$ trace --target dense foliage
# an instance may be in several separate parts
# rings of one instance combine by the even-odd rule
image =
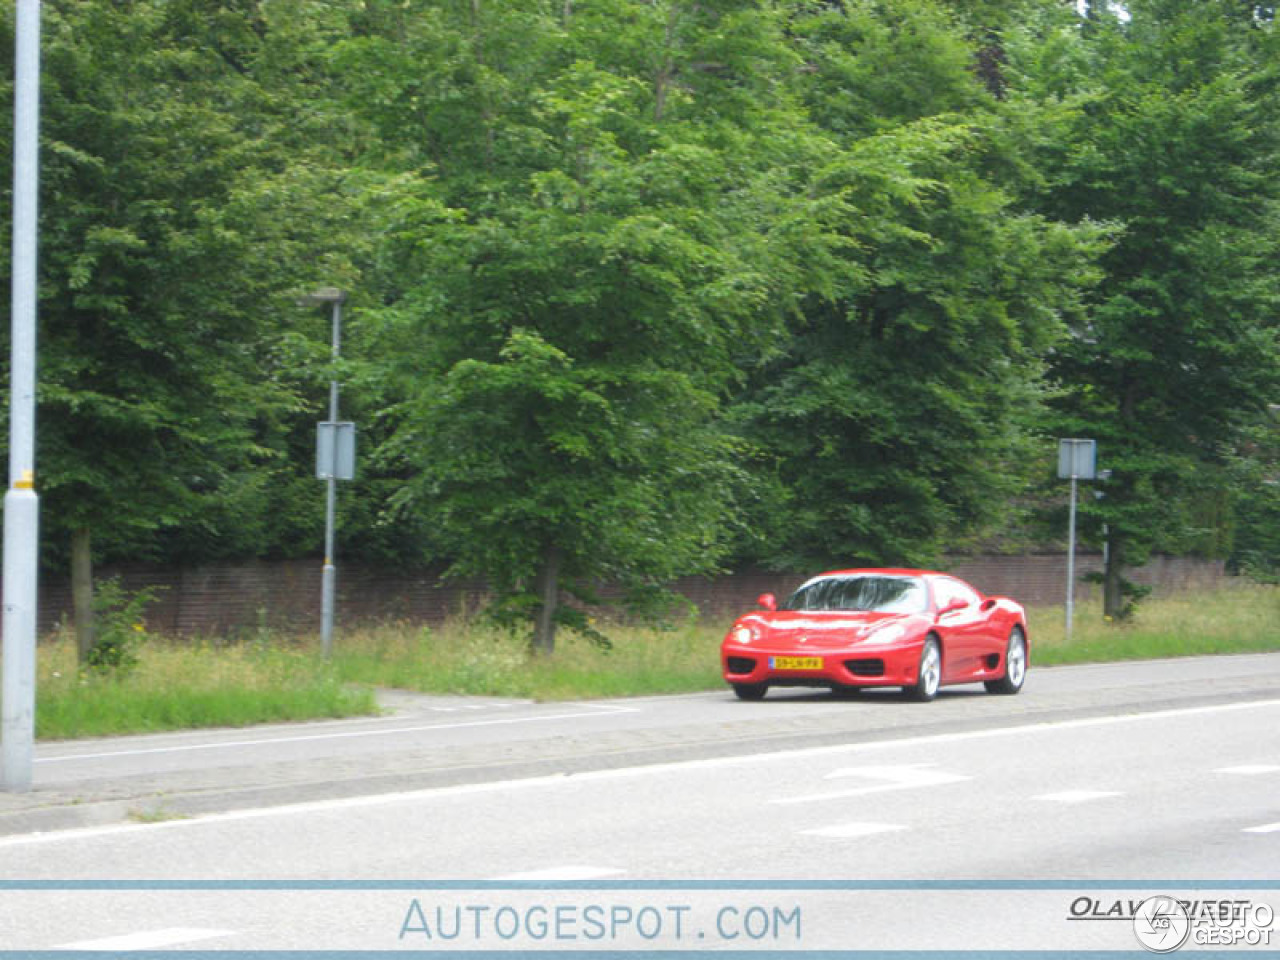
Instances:
[[[310,447],[330,375],[344,380],[343,413],[361,426],[359,480],[343,486],[341,552],[400,563],[438,562],[491,581],[501,616],[534,625],[537,646],[552,648],[557,622],[590,633],[581,605],[601,581],[623,586],[627,600],[650,604],[671,577],[736,564],[922,563],[978,544],[1016,546],[1049,536],[1033,516],[1064,501],[1051,472],[1055,436],[1096,436],[1110,479],[1084,506],[1086,537],[1109,542],[1108,611],[1125,610],[1123,570],[1156,550],[1209,552],[1258,571],[1280,567],[1276,490],[1280,204],[1280,55],[1272,7],[1233,0],[1093,0],[365,0],[50,0],[44,4],[39,469],[46,562],[140,559],[180,562],[314,552],[323,518]],[[351,291],[343,363],[329,364],[326,319],[297,300],[318,285]],[[0,14],[0,43],[12,50],[12,8]]]

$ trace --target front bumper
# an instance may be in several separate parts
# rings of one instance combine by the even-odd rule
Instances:
[[[904,686],[914,684],[917,680],[922,642],[877,646],[860,644],[842,648],[811,649],[800,653],[793,649],[783,650],[762,645],[725,642],[721,648],[722,675],[727,683],[734,684],[785,686],[870,687],[881,686]],[[804,662],[817,659],[821,665]]]

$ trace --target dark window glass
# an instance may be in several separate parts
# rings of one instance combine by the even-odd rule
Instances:
[[[826,577],[805,584],[783,602],[779,609],[798,611],[868,611],[910,613],[924,612],[926,605],[926,594],[923,583],[917,578],[880,576],[859,576],[855,577]]]

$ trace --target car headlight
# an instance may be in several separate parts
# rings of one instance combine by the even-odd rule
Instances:
[[[873,642],[879,644],[885,644],[894,642],[901,638],[906,632],[905,627],[901,624],[893,624],[874,631],[868,639]]]
[[[743,625],[738,625],[731,632],[731,639],[736,643],[744,645],[748,645],[754,640],[754,633],[750,627]]]

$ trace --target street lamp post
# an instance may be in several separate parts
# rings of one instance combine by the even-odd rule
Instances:
[[[336,568],[334,563],[336,514],[336,484],[340,473],[336,464],[338,443],[329,443],[329,463],[323,463],[322,442],[318,447],[317,473],[326,480],[326,518],[321,606],[321,644],[323,658],[331,657],[334,620]],[[335,288],[321,288],[303,299],[303,303],[310,305],[330,304],[332,308],[332,360],[336,364],[340,357],[341,319],[342,306],[346,299],[345,291]],[[335,372],[330,384],[328,424],[336,428],[338,421],[339,387]],[[322,423],[321,435],[325,434]]]
[[[36,668],[38,536],[38,498],[34,488],[37,283],[37,238],[40,17],[40,0],[17,0],[15,29],[14,130],[12,221],[12,286],[9,433],[9,486],[4,495],[3,570],[3,663],[0,681],[0,790],[28,792],[32,785]]]

